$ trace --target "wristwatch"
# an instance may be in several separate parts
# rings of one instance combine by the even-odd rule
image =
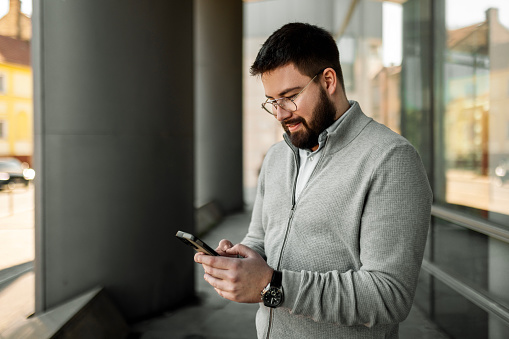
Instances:
[[[264,305],[268,307],[275,308],[281,305],[284,299],[282,284],[282,272],[274,270],[271,281],[261,292],[261,298],[263,301]]]

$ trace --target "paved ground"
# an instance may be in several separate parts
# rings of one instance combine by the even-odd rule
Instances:
[[[34,248],[34,218],[33,189],[31,185],[29,190],[23,189],[17,189],[12,192],[0,191],[0,333],[13,324],[24,319],[34,312],[34,307],[35,281],[33,272]]]
[[[256,338],[254,320],[258,305],[234,303],[221,298],[215,292],[202,278],[203,270],[200,265],[196,265],[196,290],[200,300],[197,304],[188,306],[166,314],[154,319],[137,324],[132,327],[132,338],[147,339],[164,339],[168,338],[181,339],[247,339]],[[228,217],[221,224],[201,238],[213,247],[223,238],[228,238],[234,243],[239,242],[245,234],[249,220],[249,213],[243,213]],[[434,324],[427,320],[419,310],[414,307],[409,316],[400,326],[400,338],[423,339],[444,339],[448,338],[436,328]]]
[[[32,186],[28,189],[17,189],[11,192],[0,191],[0,270],[29,261],[34,261],[34,191]]]

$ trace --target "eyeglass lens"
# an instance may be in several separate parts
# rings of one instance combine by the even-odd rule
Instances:
[[[287,98],[281,98],[276,101],[272,101],[263,103],[262,105],[265,110],[270,113],[274,115],[277,115],[277,106],[279,106],[284,110],[289,112],[293,112],[297,110],[296,104],[294,102]]]

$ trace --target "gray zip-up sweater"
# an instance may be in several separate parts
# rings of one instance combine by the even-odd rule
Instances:
[[[258,189],[249,231],[242,243],[259,252],[271,267],[283,272],[284,303],[273,310],[261,304],[256,317],[256,325],[259,338],[398,338],[398,323],[405,319],[411,307],[422,260],[429,225],[432,193],[419,155],[406,139],[364,115],[357,102],[353,102],[348,114],[336,130],[327,136],[320,160],[298,200],[294,202],[294,192],[299,162],[298,151],[287,139],[271,147],[265,158],[259,178]]]

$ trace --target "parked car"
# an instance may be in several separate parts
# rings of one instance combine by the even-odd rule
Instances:
[[[0,190],[13,189],[18,186],[23,186],[27,187],[30,181],[34,179],[35,175],[35,171],[29,167],[28,163],[23,163],[15,158],[0,158]]]

